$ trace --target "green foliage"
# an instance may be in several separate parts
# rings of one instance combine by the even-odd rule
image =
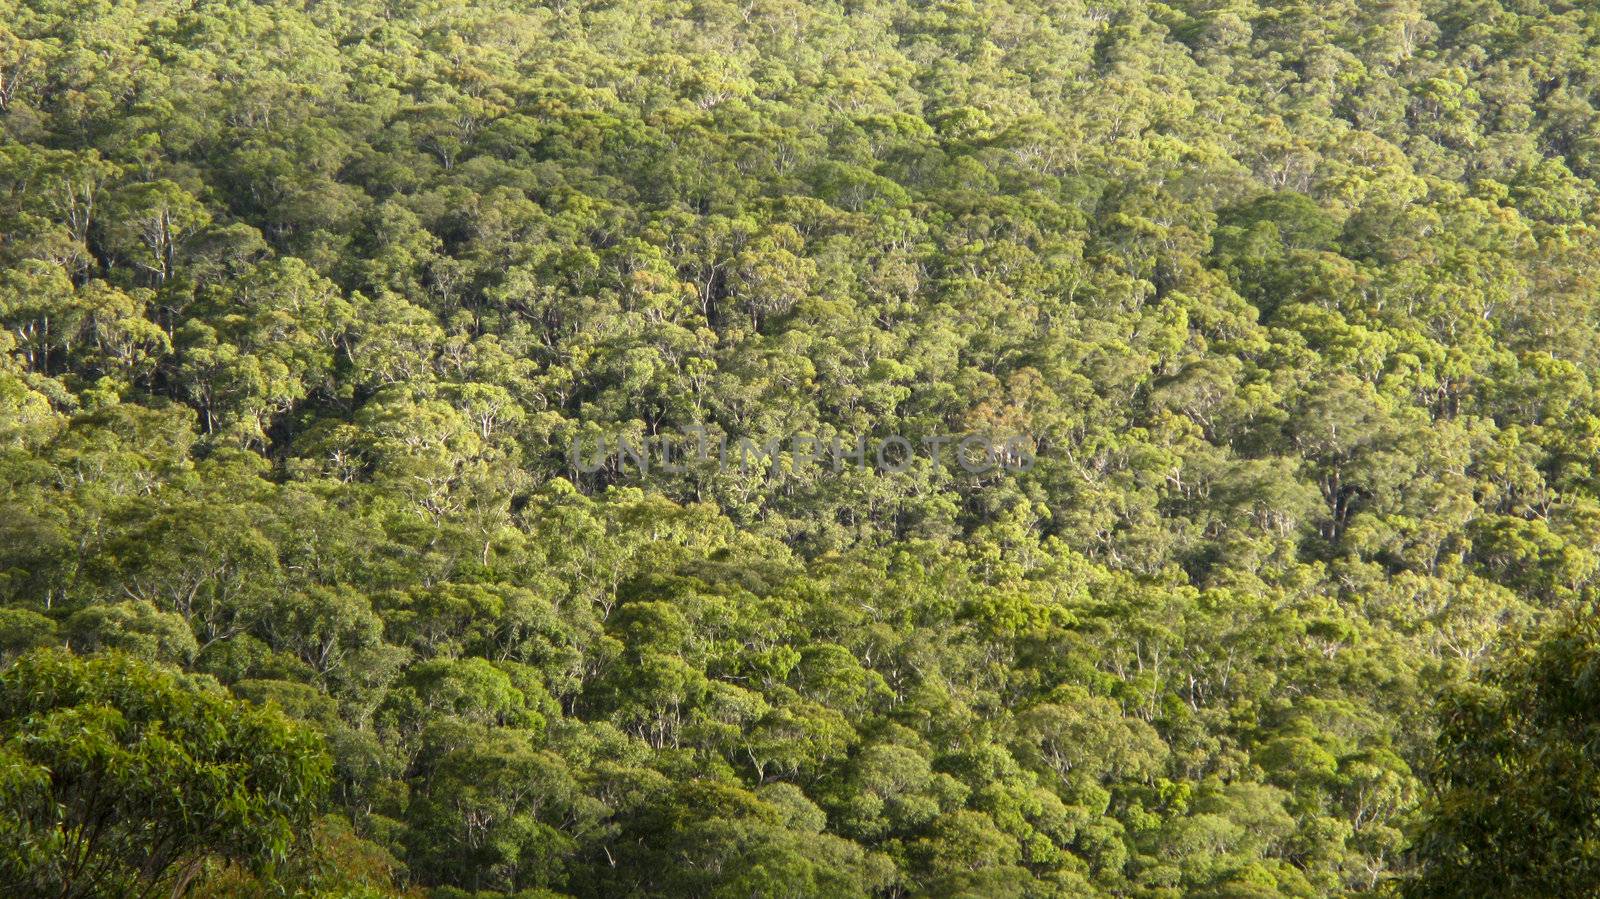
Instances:
[[[0,660],[5,684],[56,677],[79,693],[12,691],[0,740],[6,879],[0,892],[496,896],[1314,896],[1369,892],[1584,894],[1593,891],[1584,632],[1544,629],[1595,602],[1600,566],[1600,141],[1600,16],[1576,3],[946,2],[339,2],[90,3],[0,0]],[[1028,470],[965,471],[949,445],[897,472],[830,463],[829,444],[967,433],[1027,436]],[[679,450],[664,465],[572,460],[601,441]],[[721,444],[756,448],[749,466],[715,464]],[[277,793],[256,776],[300,778]]]
[[[1596,673],[1600,671],[1600,634],[1593,611],[1558,627],[1533,646],[1520,650],[1481,680],[1459,688],[1445,703],[1437,756],[1432,765],[1425,821],[1416,849],[1424,860],[1423,876],[1409,887],[1410,896],[1474,896],[1486,894],[1573,896],[1591,893],[1600,882],[1600,857],[1594,834],[1600,790],[1600,762],[1593,742],[1597,721]]]
[[[0,672],[0,750],[5,851],[0,856],[0,882],[13,894],[76,896],[181,894],[211,858],[233,860],[267,870],[284,863],[309,829],[311,816],[327,786],[328,763],[314,734],[290,724],[279,714],[234,701],[214,689],[124,655],[106,654],[87,660],[50,651],[27,654]]]

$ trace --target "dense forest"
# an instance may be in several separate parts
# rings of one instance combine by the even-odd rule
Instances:
[[[1581,0],[521,0],[0,0],[0,896],[1038,897],[1593,896],[1600,887],[1600,8]],[[921,449],[893,464],[809,464],[793,436],[837,444],[969,434],[1024,440],[1028,465],[962,466]],[[693,455],[651,466],[604,446],[649,447],[687,432],[757,450],[756,466]]]

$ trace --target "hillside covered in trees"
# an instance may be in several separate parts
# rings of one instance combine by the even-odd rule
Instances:
[[[1589,896],[1600,887],[1600,259],[1600,11],[1591,3],[1530,0],[642,0],[0,0],[0,893],[7,896],[1052,897]],[[971,434],[1023,437],[1030,465],[969,468],[920,450],[892,466],[817,464],[794,444]],[[758,447],[756,466],[690,456],[647,467],[602,445],[648,447],[696,429],[714,442]]]

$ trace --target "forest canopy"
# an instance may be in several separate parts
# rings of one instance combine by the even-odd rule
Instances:
[[[0,0],[0,894],[75,896],[786,897],[1585,896],[1600,890],[1600,639],[1600,12],[1587,2],[1146,0],[471,0]],[[827,442],[985,434],[1029,464],[806,464],[794,435]],[[758,466],[691,457],[646,471],[616,452],[591,465],[572,446],[645,446],[690,431],[757,453]]]

